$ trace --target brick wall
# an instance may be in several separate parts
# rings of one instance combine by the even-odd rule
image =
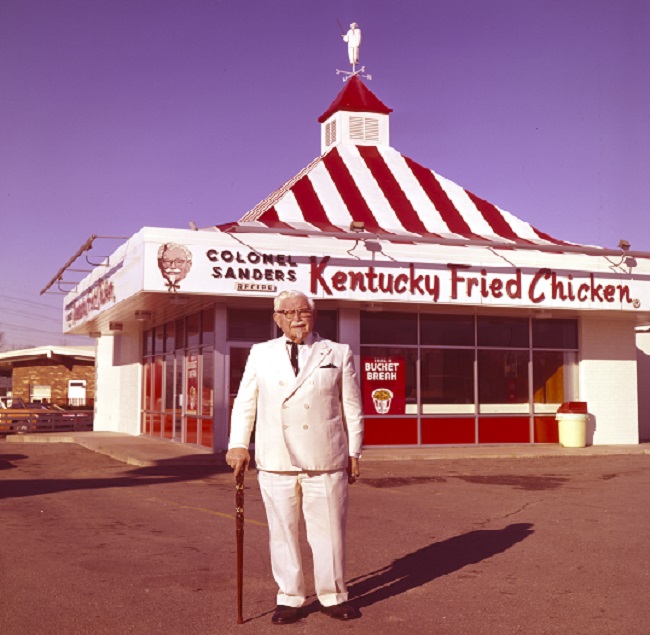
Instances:
[[[59,360],[41,360],[36,361],[16,363],[13,368],[12,381],[12,396],[21,398],[25,401],[30,401],[30,385],[51,385],[51,403],[66,408],[68,400],[68,380],[86,380],[86,391],[87,407],[92,407],[95,394],[95,369],[94,362],[71,362],[67,364]]]

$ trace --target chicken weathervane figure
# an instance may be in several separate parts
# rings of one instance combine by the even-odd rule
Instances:
[[[372,77],[370,74],[362,75],[365,71],[365,66],[361,66],[357,71],[357,66],[359,62],[359,53],[361,41],[361,30],[356,22],[352,22],[347,33],[345,33],[339,21],[343,40],[348,44],[348,58],[353,71],[336,70],[337,75],[342,74],[344,82],[353,76],[358,75],[371,81]]]

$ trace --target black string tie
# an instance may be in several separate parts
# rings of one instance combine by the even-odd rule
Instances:
[[[291,364],[294,370],[294,374],[297,376],[299,372],[298,348],[297,342],[291,342],[290,357]]]

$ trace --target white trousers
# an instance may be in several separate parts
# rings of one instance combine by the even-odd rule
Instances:
[[[330,606],[347,601],[348,596],[345,581],[345,536],[348,502],[348,478],[346,470],[331,472],[269,472],[259,470],[258,477],[269,524],[271,560],[273,575],[278,586],[277,605],[300,607],[305,601],[306,595],[299,541],[300,511],[304,516],[308,542],[313,553],[315,590],[322,606]]]

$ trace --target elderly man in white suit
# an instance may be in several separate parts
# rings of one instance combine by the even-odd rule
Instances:
[[[359,63],[359,53],[361,41],[361,31],[358,27],[357,23],[354,22],[350,24],[350,28],[347,33],[342,36],[344,41],[348,43],[348,52],[350,64],[353,66]]]
[[[363,430],[362,401],[350,346],[320,338],[313,330],[316,314],[313,300],[296,290],[280,293],[274,302],[274,320],[283,332],[282,337],[252,346],[232,412],[230,441],[226,459],[236,474],[248,468],[250,460],[248,448],[252,430],[255,425],[255,451],[259,483],[268,518],[273,576],[278,584],[277,607],[272,618],[273,624],[288,624],[298,620],[306,597],[299,543],[299,525],[302,511],[313,556],[316,592],[323,611],[335,619],[346,620],[360,617],[358,610],[349,604],[345,580],[345,535],[348,500],[348,485],[358,479]]]

